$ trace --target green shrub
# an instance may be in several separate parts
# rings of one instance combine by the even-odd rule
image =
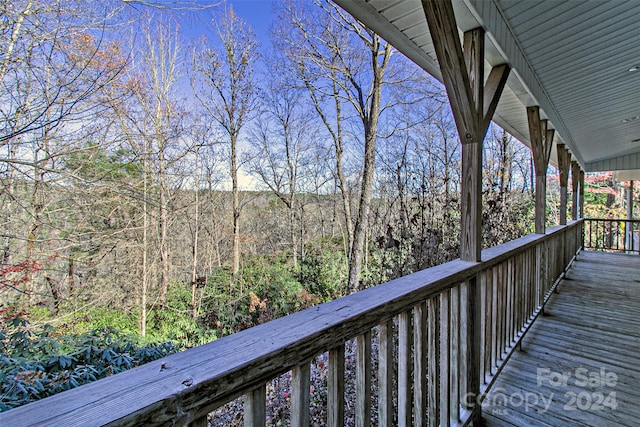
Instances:
[[[177,347],[169,342],[142,345],[134,338],[110,327],[101,328],[87,333],[75,335],[60,335],[58,330],[52,326],[33,327],[24,319],[16,319],[0,329],[0,389],[2,393],[0,400],[0,411],[4,411],[114,374],[165,356],[178,351]]]
[[[135,312],[127,312],[106,307],[94,307],[89,309],[73,312],[73,316],[70,320],[66,320],[63,315],[57,325],[59,329],[71,334],[79,334],[89,332],[96,329],[107,328],[112,328],[128,334],[140,334],[139,319],[139,314]],[[29,318],[35,319],[33,316]]]
[[[343,254],[339,249],[333,248],[316,248],[309,250],[301,264],[300,270],[297,275],[299,281],[311,294],[316,295],[324,302],[339,298],[346,294],[346,288],[348,268]]]

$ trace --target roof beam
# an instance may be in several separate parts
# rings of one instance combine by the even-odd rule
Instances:
[[[462,156],[463,169],[462,174],[462,190],[461,259],[471,261],[479,261],[481,254],[481,214],[482,142],[497,106],[501,94],[505,86],[510,70],[509,66],[505,64],[493,68],[485,85],[484,77],[485,33],[481,27],[465,32],[461,43],[451,1],[437,1],[423,0],[422,4],[438,60],[442,77],[447,93],[460,138],[463,145]]]
[[[548,129],[548,121],[540,119],[540,108],[537,106],[527,107],[527,114],[531,146],[533,153],[535,173],[536,177],[535,196],[535,233],[540,234],[545,234],[546,210],[546,175],[555,131],[552,129]]]
[[[502,64],[492,68],[484,88],[484,92],[482,126],[486,132],[496,110],[502,92],[507,82],[510,71],[510,66],[506,64]]]
[[[459,37],[453,8],[450,1],[437,1],[423,0],[422,4],[439,64],[442,76],[454,117],[462,143],[472,143],[477,141],[477,123],[475,119],[477,115],[474,99],[466,63]],[[480,52],[476,50],[482,56],[484,52]],[[472,55],[468,55],[470,60]]]

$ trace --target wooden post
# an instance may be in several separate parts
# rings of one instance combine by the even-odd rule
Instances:
[[[629,183],[629,187],[627,188],[626,201],[626,205],[627,219],[629,220],[633,220],[633,210],[634,204],[633,199],[634,181],[630,179]]]
[[[538,106],[527,107],[527,114],[529,127],[531,146],[533,153],[535,173],[536,177],[535,194],[535,233],[540,234],[545,234],[546,210],[546,174],[555,130],[547,129],[547,120],[540,120],[540,114]]]
[[[482,143],[509,75],[510,68],[506,63],[492,68],[486,83],[484,79],[484,29],[477,28],[464,33],[464,47],[461,44],[451,1],[440,1],[422,0],[422,4],[459,135],[462,145],[461,217],[460,258],[465,261],[481,262],[482,238],[481,220],[482,208]],[[473,411],[472,420],[479,421],[481,412],[480,405],[473,405],[480,390],[480,347],[481,331],[480,288],[478,279],[473,278],[468,281],[467,300],[461,304],[466,313],[466,336],[460,337],[467,352],[459,356],[466,358],[466,384],[461,384],[463,396],[474,396],[469,401],[468,409]],[[440,409],[441,423],[449,424],[448,411]],[[441,398],[441,409],[446,407],[444,399],[452,399],[451,395]]]
[[[337,347],[329,351],[329,361],[327,380],[328,384],[327,401],[327,426],[332,427],[344,427],[344,396],[345,382],[344,378],[345,368],[344,343]]]
[[[266,424],[266,387],[263,385],[246,394],[244,397],[244,427],[264,427]]]
[[[378,420],[380,426],[385,427],[393,425],[393,375],[394,369],[393,346],[393,321],[390,320],[380,326],[379,332],[379,336],[378,391]]]
[[[310,420],[310,362],[308,361],[292,369],[291,390],[291,420],[290,422],[292,427],[308,427]]]
[[[629,187],[627,189],[627,220],[633,220],[633,193],[634,181],[630,179],[629,183]],[[625,249],[633,251],[638,249],[634,247],[634,235],[633,226],[632,222],[627,222],[626,231],[626,242]]]
[[[506,63],[492,68],[485,85],[484,78],[484,32],[480,27],[464,33],[464,52],[459,37],[452,5],[450,1],[434,1],[423,0],[422,4],[429,27],[458,132],[462,143],[462,161],[463,165],[461,189],[462,193],[461,210],[461,259],[469,261],[479,261],[481,252],[481,209],[482,143],[510,71],[509,67]]]
[[[355,427],[369,427],[371,422],[371,331],[368,331],[356,337],[356,391],[355,414]]]
[[[585,177],[584,172],[583,170],[580,170],[579,179],[579,218],[584,218],[584,181]]]
[[[579,188],[580,166],[576,161],[571,161],[571,171],[572,193],[572,205],[571,220],[577,220],[578,216],[579,204],[578,199],[579,193],[578,186]]]
[[[397,382],[398,390],[397,397],[398,419],[398,427],[406,427],[411,426],[412,414],[411,381],[411,349],[412,345],[411,336],[411,312],[406,311],[398,315],[398,375]]]
[[[560,212],[559,225],[566,225],[567,219],[567,197],[568,191],[567,191],[569,171],[571,155],[567,149],[566,149],[564,144],[557,144],[557,152],[559,173],[560,193]]]

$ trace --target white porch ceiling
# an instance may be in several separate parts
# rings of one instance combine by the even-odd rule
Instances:
[[[493,120],[529,146],[526,106],[540,105],[542,118],[549,118],[550,126],[556,130],[555,143],[564,143],[585,171],[602,171],[640,169],[640,0],[622,0],[452,0],[460,33],[481,26],[486,30],[486,76],[491,66],[506,62],[513,68]],[[333,0],[376,32],[437,79],[442,79],[420,0]],[[551,159],[555,164],[555,147]],[[629,71],[636,66],[639,71]]]

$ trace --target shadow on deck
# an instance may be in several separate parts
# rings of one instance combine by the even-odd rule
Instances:
[[[640,256],[582,251],[545,308],[545,314],[539,317],[524,338],[521,350],[515,351],[483,402],[483,417],[486,426],[574,426],[578,425],[599,426],[637,425],[640,418],[640,332]]]

